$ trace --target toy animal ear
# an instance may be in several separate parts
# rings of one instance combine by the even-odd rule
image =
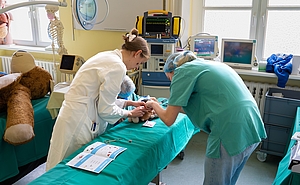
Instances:
[[[31,53],[21,50],[17,50],[19,51],[14,52],[12,56],[11,65],[11,73],[25,73],[31,70],[35,67],[36,67],[35,60],[35,59]]]

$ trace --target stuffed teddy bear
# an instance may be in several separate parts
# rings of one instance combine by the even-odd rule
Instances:
[[[143,122],[149,120],[151,120],[157,117],[158,117],[154,110],[148,110],[148,112],[144,112],[146,113],[141,117],[137,117],[129,118],[128,119],[129,122],[138,123],[141,121]],[[148,96],[143,96],[137,101],[144,101],[145,103],[150,100],[157,101],[156,98],[152,97],[151,98],[148,94]]]
[[[50,86],[52,79],[51,74],[47,71],[40,67],[35,65],[34,58],[31,54],[24,51],[17,51],[12,55],[11,68],[11,74],[8,74],[1,77],[0,84],[0,111],[7,111],[6,129],[3,137],[5,141],[11,144],[16,145],[23,144],[28,142],[34,138],[34,115],[33,108],[31,102],[32,99],[36,99],[44,97],[50,90]]]
[[[155,110],[148,110],[150,111],[146,112],[145,113],[142,117],[138,117],[128,118],[128,120],[129,122],[138,123],[142,121],[143,122],[149,120],[151,120],[157,117],[157,114],[153,111]]]

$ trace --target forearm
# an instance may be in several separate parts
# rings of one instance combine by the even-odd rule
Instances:
[[[166,110],[161,107],[158,103],[153,103],[152,106],[153,109],[159,118],[164,122],[166,113]]]
[[[175,121],[179,112],[180,112],[181,107],[173,106],[169,106],[165,109],[162,108],[157,102],[153,102],[152,105],[152,107],[158,116],[167,126],[171,126]]]

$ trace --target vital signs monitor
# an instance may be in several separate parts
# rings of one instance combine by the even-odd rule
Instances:
[[[252,67],[254,67],[258,65],[256,57],[256,40],[254,39],[230,39],[224,38],[222,39],[221,50],[221,61],[233,68],[241,69],[245,69],[252,70]]]
[[[192,51],[197,57],[207,59],[213,59],[217,57],[219,52],[218,47],[218,36],[208,35],[197,35],[195,36],[191,36],[190,39],[190,51]]]

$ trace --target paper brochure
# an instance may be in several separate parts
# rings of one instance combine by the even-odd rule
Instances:
[[[100,142],[96,142],[86,147],[84,151],[80,153],[66,164],[69,165],[69,166],[89,171],[97,173],[99,173],[110,163],[121,153],[127,149],[127,148],[117,146]]]

